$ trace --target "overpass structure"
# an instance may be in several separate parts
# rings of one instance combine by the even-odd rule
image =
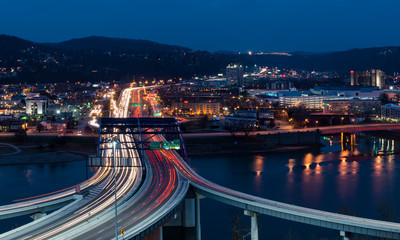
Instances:
[[[180,140],[180,148],[184,148],[183,138],[181,136],[176,119],[172,118],[126,118],[124,119],[103,119],[108,127],[109,121],[113,122],[113,127],[117,126],[123,129],[119,134],[126,134],[126,132],[133,132],[141,137],[136,138],[136,145],[139,152],[145,150],[145,156],[155,153],[162,156],[165,161],[171,161],[180,175],[182,181],[188,181],[196,193],[195,216],[196,214],[196,233],[197,239],[201,239],[200,218],[200,199],[206,197],[243,209],[246,215],[250,216],[252,220],[251,233],[252,239],[258,239],[258,232],[257,215],[263,214],[284,219],[336,230],[338,230],[343,239],[347,239],[350,232],[354,233],[386,238],[393,239],[400,239],[400,224],[370,219],[356,217],[313,209],[293,205],[270,200],[235,191],[215,184],[201,177],[193,170],[190,167],[185,160],[186,155],[184,149],[179,149],[184,151],[165,149],[151,149],[150,145],[152,141],[167,141],[174,137]],[[185,200],[181,196],[180,201]],[[147,137],[140,136],[142,134]]]
[[[200,199],[206,197],[243,209],[246,215],[251,216],[251,239],[258,239],[257,215],[262,214],[321,227],[338,230],[343,239],[348,239],[348,233],[355,233],[400,240],[400,224],[350,216],[312,209],[274,201],[243,193],[217,185],[201,177],[187,164],[184,143],[177,121],[173,118],[143,118],[143,112],[139,109],[130,109],[129,102],[141,102],[140,88],[132,88],[124,90],[113,114],[114,118],[102,118],[99,127],[99,162],[101,171],[97,173],[93,179],[99,181],[100,191],[94,196],[83,201],[84,197],[78,197],[61,209],[29,224],[0,235],[1,239],[109,239],[113,239],[115,235],[114,192],[112,178],[116,177],[117,214],[118,218],[117,235],[126,239],[141,239],[154,230],[162,231],[160,227],[180,211],[180,204],[184,204],[183,211],[190,212],[182,215],[194,217],[186,220],[196,226],[196,239],[201,240],[200,207]],[[115,137],[121,141],[121,147],[115,152],[111,151],[108,145],[110,139]],[[179,146],[162,147],[162,143],[179,140]],[[57,195],[52,193],[40,202],[50,204],[50,199]],[[22,210],[24,204],[30,205],[28,200],[13,208]],[[69,198],[77,195],[70,189]],[[187,196],[192,189],[195,194],[191,197]],[[104,177],[100,181],[99,174]],[[113,157],[116,161],[112,162]]]

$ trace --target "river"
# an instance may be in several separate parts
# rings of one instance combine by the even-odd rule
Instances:
[[[385,200],[392,204],[400,202],[400,155],[383,155],[398,150],[400,145],[398,141],[382,139],[361,134],[356,136],[357,145],[353,149],[349,146],[342,150],[339,136],[334,136],[320,140],[327,146],[317,149],[280,153],[213,156],[204,156],[190,157],[190,161],[193,168],[204,177],[218,184],[251,194],[270,199],[307,207],[335,212],[347,212],[361,217],[378,218],[381,214],[377,209],[381,200]],[[68,187],[85,180],[85,161],[57,164],[49,164],[18,166],[8,166],[0,167],[0,204],[10,203],[14,200],[45,193]],[[232,239],[233,215],[241,217],[242,233],[246,235],[250,226],[249,218],[244,216],[240,209],[225,205],[210,199],[201,199],[201,215],[202,235],[203,239]],[[259,216],[260,239],[335,239],[339,232],[265,216]],[[28,216],[0,221],[0,232],[13,228],[30,221]],[[400,217],[400,208],[395,208],[395,214]],[[383,154],[380,156],[374,156],[370,154]]]
[[[274,200],[306,207],[335,212],[342,212],[370,218],[379,218],[383,212],[377,210],[380,202],[385,200],[387,208],[392,204],[398,203],[400,199],[400,155],[371,156],[371,152],[383,154],[399,148],[399,142],[392,140],[381,139],[369,136],[357,135],[357,144],[352,150],[350,146],[342,151],[339,136],[333,136],[321,141],[327,146],[318,149],[272,154],[250,154],[239,156],[211,156],[191,157],[191,165],[202,176],[218,184],[247,193]],[[241,225],[243,235],[247,235],[250,224],[250,218],[243,215],[242,210],[222,204],[210,199],[202,199],[201,204],[201,214],[202,236],[206,239],[232,239],[233,215],[242,216]],[[339,233],[335,231],[265,216],[259,216],[259,239],[336,239]],[[394,213],[400,217],[400,208],[396,208]]]
[[[85,161],[77,161],[73,162],[69,162],[54,164],[19,165],[15,166],[0,166],[0,191],[1,195],[0,200],[0,205],[9,204],[13,203],[13,200],[21,199],[51,192],[70,187],[85,180],[86,176],[85,169],[86,164]],[[15,218],[0,220],[0,233],[17,227],[25,223],[32,221],[29,216],[25,216]],[[78,158],[86,159],[86,157],[77,155]],[[92,174],[89,168],[88,174]]]

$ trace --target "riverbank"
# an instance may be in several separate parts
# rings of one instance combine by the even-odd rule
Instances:
[[[184,138],[187,153],[189,156],[210,155],[237,154],[260,153],[274,153],[294,151],[303,150],[303,149],[320,148],[323,144],[297,145],[279,145],[268,142],[257,136],[220,136],[216,137],[192,138]]]
[[[87,160],[88,155],[96,154],[97,148],[97,138],[91,137],[76,137],[70,136],[66,137],[48,136],[28,136],[25,140],[23,144],[19,144],[18,139],[12,136],[2,136],[0,139],[1,152],[0,150],[0,166],[13,165],[36,164],[61,163]]]
[[[89,137],[75,136],[47,136],[28,136],[22,141],[18,138],[14,136],[0,136],[0,143],[5,143],[14,145],[24,151],[22,153],[29,153],[30,150],[34,153],[38,151],[59,151],[57,150],[71,151],[69,150],[76,151],[87,152],[91,154],[95,154],[96,153],[98,137],[94,137],[88,136]]]

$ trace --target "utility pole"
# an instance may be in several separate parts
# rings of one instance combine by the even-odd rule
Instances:
[[[112,143],[113,149],[113,154],[114,172],[114,177],[115,201],[115,234],[116,240],[118,240],[118,229],[117,212],[117,191],[116,174],[116,147],[121,143],[114,137],[110,142]]]

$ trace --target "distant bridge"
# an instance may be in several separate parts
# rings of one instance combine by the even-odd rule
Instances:
[[[323,135],[335,134],[340,133],[353,133],[360,132],[375,131],[394,130],[400,130],[400,125],[382,125],[384,126],[379,125],[377,126],[369,126],[351,127],[347,127],[343,126],[343,128],[337,129],[332,129],[320,130],[320,133]]]

